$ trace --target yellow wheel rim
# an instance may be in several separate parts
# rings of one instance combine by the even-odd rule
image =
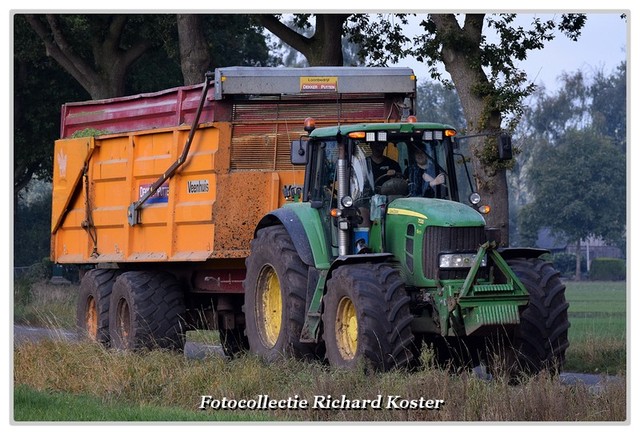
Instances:
[[[262,339],[267,347],[272,348],[276,345],[282,326],[282,302],[281,289],[278,277],[273,268],[269,266],[263,270],[259,288],[258,301],[258,323]]]
[[[343,297],[338,304],[336,318],[336,341],[338,349],[343,359],[350,360],[354,358],[357,350],[358,334],[358,324],[355,307],[351,299]]]
[[[94,298],[90,296],[87,301],[87,306],[85,314],[85,320],[86,330],[89,336],[93,340],[97,340],[98,320],[97,304]]]

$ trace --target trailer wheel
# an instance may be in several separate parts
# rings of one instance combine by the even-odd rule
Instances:
[[[255,238],[251,243],[251,253],[246,261],[247,273],[244,281],[246,334],[250,351],[268,360],[272,361],[284,356],[307,358],[314,356],[314,349],[311,344],[303,343],[299,341],[305,317],[306,293],[308,268],[302,261],[297,253],[291,238],[283,226],[271,226],[259,230]]]
[[[112,347],[121,350],[133,350],[158,347],[181,350],[184,346],[185,334],[184,322],[185,306],[183,292],[178,282],[173,275],[163,272],[132,271],[123,273],[116,279],[111,296],[110,305],[109,327]]]
[[[327,359],[330,365],[337,367],[352,368],[362,364],[375,370],[385,371],[394,368],[410,368],[414,357],[414,339],[410,325],[413,318],[409,311],[409,298],[406,294],[403,282],[398,271],[385,264],[355,264],[340,267],[335,270],[327,283],[327,292],[324,299],[323,325]]]
[[[93,269],[86,272],[81,280],[76,310],[76,324],[79,335],[88,337],[91,340],[105,345],[109,345],[109,301],[115,279],[117,275],[117,271],[112,269]]]
[[[519,258],[510,260],[508,264],[526,287],[530,295],[529,305],[522,312],[520,325],[516,328],[510,343],[506,340],[501,343],[493,342],[497,348],[504,347],[510,348],[506,358],[500,362],[511,378],[517,378],[520,374],[532,375],[546,369],[553,374],[558,374],[564,365],[566,350],[569,346],[568,331],[570,324],[568,320],[568,304],[565,298],[565,286],[561,281],[558,273],[550,263],[536,258]]]

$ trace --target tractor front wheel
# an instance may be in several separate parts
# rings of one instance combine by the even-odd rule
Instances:
[[[414,344],[410,324],[413,318],[409,311],[409,298],[406,294],[399,272],[386,264],[357,264],[343,266],[336,269],[327,283],[327,293],[324,299],[324,309],[323,318],[324,332],[323,336],[326,348],[326,356],[330,365],[338,367],[353,368],[359,364],[363,364],[375,370],[385,371],[394,368],[410,368],[414,355],[413,348]]]
[[[513,380],[522,375],[533,375],[543,370],[547,370],[554,374],[558,374],[564,365],[566,349],[569,347],[568,332],[570,325],[568,318],[569,305],[565,298],[565,286],[559,278],[559,274],[549,262],[536,258],[516,258],[508,261],[509,265],[527,289],[530,298],[528,306],[522,311],[520,323],[511,337],[502,336],[491,341],[496,355],[504,357],[498,359],[499,369],[504,370]],[[488,363],[490,367],[496,365],[495,361]]]

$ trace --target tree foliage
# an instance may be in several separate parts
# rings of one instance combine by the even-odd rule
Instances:
[[[529,173],[534,201],[525,207],[524,213],[529,217],[529,221],[551,228],[554,232],[563,234],[570,240],[576,242],[593,236],[612,241],[620,240],[624,235],[626,224],[626,161],[624,155],[611,138],[603,135],[591,126],[580,130],[572,128],[566,131],[556,144],[543,144],[538,148],[535,163]]]
[[[417,105],[416,114],[419,120],[427,122],[440,122],[448,124],[460,130],[464,130],[466,126],[466,122],[460,102],[455,90],[433,81],[422,81],[417,88]]]
[[[621,151],[626,152],[627,138],[627,106],[626,102],[627,88],[627,67],[626,62],[622,62],[616,69],[612,75],[608,76],[601,70],[596,73],[589,91],[592,100],[591,109],[591,118],[594,126],[600,131],[610,136],[619,147]]]
[[[29,266],[50,255],[50,227],[49,223],[51,218],[51,184],[40,182],[32,184],[31,192],[23,198],[16,202],[15,216],[19,216],[14,223],[14,253],[13,258],[14,266]]]
[[[14,23],[14,73],[13,132],[14,196],[23,190],[33,177],[49,181],[51,174],[54,141],[59,135],[60,107],[64,101],[87,99],[88,95],[75,80],[64,71],[52,59],[44,57],[41,42],[31,30],[24,17],[17,16]]]
[[[49,14],[45,15],[25,15],[26,20],[44,43],[47,55],[56,60],[69,74],[73,76],[94,99],[114,97],[123,95],[125,90],[125,77],[131,65],[151,47],[152,43],[148,35],[153,27],[144,26],[148,22],[144,16],[94,14],[88,15],[66,15]]]
[[[564,233],[564,226],[573,225],[567,215],[562,216],[566,223],[553,223],[542,213],[533,213],[541,202],[545,202],[550,191],[540,193],[550,181],[542,179],[540,167],[545,167],[550,155],[560,160],[559,165],[567,165],[567,173],[556,175],[567,177],[568,182],[555,185],[555,190],[570,189],[560,194],[570,196],[579,190],[572,185],[570,169],[579,170],[573,166],[574,160],[563,162],[569,156],[556,154],[565,150],[568,142],[582,143],[575,138],[584,136],[589,143],[581,152],[585,155],[579,157],[582,165],[585,159],[595,160],[583,168],[584,172],[594,171],[598,173],[616,171],[615,177],[623,177],[612,185],[610,178],[608,192],[616,199],[618,207],[607,209],[617,227],[606,231],[601,227],[593,227],[589,235],[601,236],[622,246],[625,228],[625,209],[626,119],[626,63],[622,62],[610,76],[599,70],[591,79],[581,71],[561,75],[559,91],[555,94],[548,94],[542,87],[534,95],[515,134],[515,142],[522,152],[518,157],[518,163],[510,175],[512,188],[511,193],[520,193],[516,205],[521,208],[528,204],[520,214],[518,229],[521,235],[527,234],[533,237],[542,226],[551,226],[558,233]],[[576,195],[574,201],[587,201],[584,208],[593,208],[597,212],[602,210],[597,197],[589,198]],[[593,188],[593,183],[585,184],[587,193],[596,195],[601,187]],[[598,147],[598,155],[589,148],[606,140],[607,145]],[[617,163],[614,169],[606,165],[612,160]],[[566,233],[576,241],[577,234]],[[601,152],[608,152],[609,156],[600,156]],[[597,160],[602,158],[602,168]],[[574,202],[573,209],[578,207]]]

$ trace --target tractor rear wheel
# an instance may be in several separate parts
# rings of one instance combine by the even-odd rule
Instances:
[[[116,279],[111,296],[109,325],[112,347],[121,350],[133,350],[156,347],[183,350],[185,337],[184,319],[185,307],[183,291],[175,277],[169,273],[161,272],[132,271],[123,273]]]
[[[414,355],[413,348],[414,344],[410,324],[413,318],[409,311],[409,298],[406,294],[403,282],[398,271],[385,264],[357,264],[343,266],[336,269],[327,283],[327,293],[324,299],[324,309],[323,318],[324,332],[323,336],[326,348],[326,356],[330,365],[338,367],[353,368],[360,364],[375,370],[385,371],[394,368],[410,368]]]
[[[518,258],[507,261],[509,265],[527,289],[530,295],[529,303],[522,313],[520,322],[511,338],[502,337],[503,341],[493,340],[498,355],[502,348],[507,348],[506,357],[499,361],[506,373],[514,379],[521,375],[533,375],[546,369],[553,374],[558,374],[564,365],[566,351],[569,346],[568,331],[570,324],[568,318],[569,305],[565,298],[565,286],[559,278],[559,274],[549,262],[536,258]],[[496,366],[491,361],[489,366]]]
[[[81,280],[76,310],[76,322],[78,333],[82,336],[86,336],[91,340],[105,345],[109,345],[109,301],[115,279],[117,275],[117,271],[113,269],[93,269],[86,272]]]
[[[299,342],[305,318],[305,311],[308,266],[302,262],[289,235],[283,226],[271,226],[259,230],[255,238],[251,243],[251,252],[246,261],[247,272],[244,283],[245,295],[245,311],[246,334],[250,350],[268,361],[272,361],[285,356],[308,358],[314,356],[314,348],[311,344]]]

